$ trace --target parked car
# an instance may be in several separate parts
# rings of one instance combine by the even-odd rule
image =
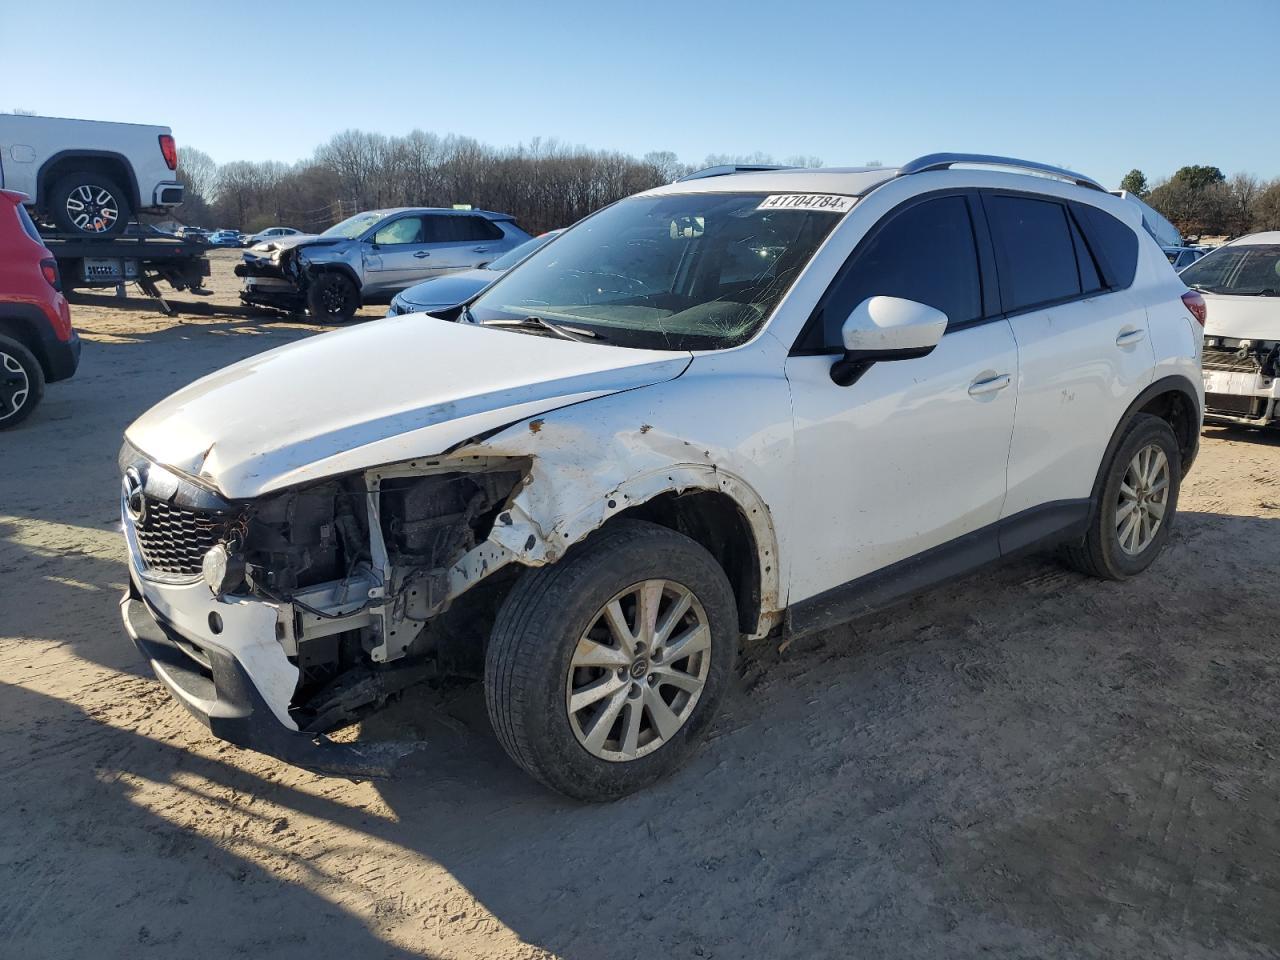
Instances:
[[[46,384],[72,377],[78,367],[81,343],[71,323],[67,301],[62,292],[57,262],[45,246],[25,207],[26,195],[10,190],[0,190],[0,430],[13,427],[27,419],[42,400]]]
[[[1207,248],[1188,246],[1173,246],[1169,247],[1161,247],[1174,270],[1179,272],[1197,261],[1209,252]]]
[[[332,321],[349,320],[362,304],[387,303],[396,293],[423,280],[480,267],[531,238],[506,214],[485,211],[426,208],[401,208],[361,212],[317,235],[299,235],[267,241],[247,251],[234,272],[245,281],[240,299],[248,304],[291,312],[307,311],[314,319]]]
[[[242,237],[241,246],[250,247],[262,242],[285,237],[299,235],[303,232],[291,227],[276,226],[265,229],[254,234]]]
[[[198,227],[187,226],[182,228],[181,235],[184,239],[206,241],[211,234],[211,231]]]
[[[1164,248],[1173,247],[1181,248],[1184,241],[1179,230],[1161,214],[1135,194],[1122,190],[1117,190],[1112,193],[1137,207],[1141,212],[1143,228]]]
[[[520,263],[465,306],[461,323],[397,316],[267,352],[198,381],[144,414],[126,433],[122,511],[132,577],[122,608],[127,629],[172,692],[217,735],[315,769],[357,776],[387,770],[388,754],[315,738],[354,721],[419,680],[448,671],[482,673],[492,727],[513,760],[546,785],[582,800],[612,799],[647,785],[679,764],[712,721],[733,671],[739,636],[806,635],[1003,556],[1060,544],[1077,570],[1117,581],[1143,572],[1164,549],[1201,428],[1200,295],[1185,288],[1131,207],[1081,175],[1025,161],[942,153],[895,168],[759,172],[700,178],[659,187],[601,209]]]
[[[1186,284],[1203,295],[1208,310],[1203,355],[1206,421],[1211,423],[1274,427],[1280,423],[1280,230],[1245,236],[1215,249],[1179,274]]]
[[[241,234],[235,230],[223,228],[216,231],[208,236],[207,241],[211,246],[222,247],[239,247],[241,244]]]
[[[455,309],[477,294],[503,274],[563,231],[552,230],[530,239],[480,268],[462,271],[426,281],[408,288],[393,298],[387,316],[420,312],[433,313]]]
[[[56,230],[78,236],[110,236],[122,233],[130,219],[139,212],[163,214],[183,202],[184,185],[175,178],[179,154],[169,127],[8,114],[0,115],[0,186],[27,194],[27,204],[35,217],[52,221]]]

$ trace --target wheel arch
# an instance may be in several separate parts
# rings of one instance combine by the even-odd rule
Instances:
[[[777,540],[770,509],[747,482],[711,464],[681,464],[637,474],[599,495],[584,494],[574,498],[581,506],[574,512],[548,521],[539,519],[555,514],[568,490],[583,485],[571,476],[547,476],[535,461],[534,482],[526,484],[508,508],[512,523],[497,525],[490,537],[510,550],[515,560],[531,567],[557,562],[568,550],[619,517],[648,520],[686,535],[707,549],[721,565],[734,588],[742,633],[755,636],[766,634],[781,621],[785,600]],[[540,503],[537,494],[538,490],[556,489],[558,503]]]
[[[134,211],[141,209],[142,205],[137,180],[132,165],[124,155],[115,152],[95,150],[66,150],[57,153],[47,159],[41,166],[37,174],[35,205],[42,210],[46,210],[48,194],[59,178],[69,173],[81,170],[96,172],[116,179],[127,192]]]
[[[1136,415],[1149,414],[1159,417],[1169,423],[1178,441],[1182,462],[1182,475],[1187,475],[1198,452],[1202,412],[1196,388],[1189,379],[1180,375],[1170,375],[1153,382],[1134,399],[1118,422],[1108,443],[1099,466],[1093,489],[1093,498],[1096,502],[1106,469],[1122,439],[1126,428]]]
[[[36,316],[25,316],[20,312],[15,312],[14,307],[19,305],[10,305],[8,309],[0,315],[0,335],[9,337],[27,348],[36,359],[46,377],[51,375],[51,365],[44,340],[41,336],[38,324],[44,320],[37,312]]]

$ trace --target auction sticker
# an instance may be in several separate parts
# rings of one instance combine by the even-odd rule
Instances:
[[[842,214],[853,208],[855,197],[838,195],[818,194],[784,194],[782,195],[770,195],[759,204],[757,210],[799,210],[828,212]]]

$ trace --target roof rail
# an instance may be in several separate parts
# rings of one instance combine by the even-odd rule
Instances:
[[[790,165],[768,164],[725,164],[708,167],[688,174],[678,178],[675,182],[681,182],[740,173],[770,171],[790,169],[798,169]]]
[[[1033,161],[991,155],[956,153],[937,153],[918,157],[899,168],[899,175],[910,175],[935,170],[947,169],[956,164],[973,164],[977,165],[1007,167],[1044,174],[1068,181],[1080,186],[1106,192],[1105,188],[1094,179],[1066,169]]]

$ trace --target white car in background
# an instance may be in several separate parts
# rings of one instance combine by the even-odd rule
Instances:
[[[278,226],[265,229],[254,234],[242,237],[241,246],[250,247],[263,242],[290,236],[301,235],[302,231],[294,228],[282,226]]]
[[[1280,421],[1280,230],[1248,235],[1217,248],[1180,273],[1181,280],[1204,297],[1208,308],[1203,359],[1207,422],[1251,426],[1271,426]]]
[[[1086,177],[1041,164],[984,156],[939,153],[896,168],[731,172],[668,184],[613,204],[566,230],[460,308],[460,321],[407,315],[309,339],[241,362],[183,389],[129,426],[120,462],[131,582],[121,606],[127,630],[172,692],[218,736],[308,767],[353,776],[386,771],[388,752],[323,739],[423,679],[452,671],[482,675],[493,730],[512,758],[538,780],[574,798],[610,800],[645,786],[680,764],[708,727],[731,680],[740,636],[813,633],[999,558],[1060,544],[1075,567],[1094,576],[1121,580],[1146,570],[1164,548],[1201,429],[1201,297],[1183,285],[1131,206]]]

